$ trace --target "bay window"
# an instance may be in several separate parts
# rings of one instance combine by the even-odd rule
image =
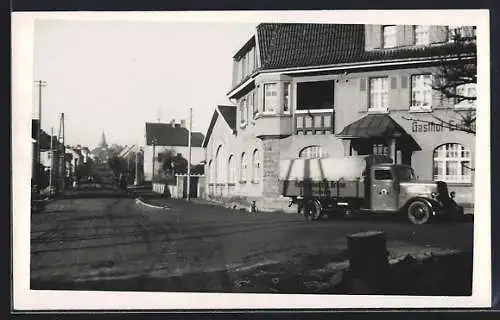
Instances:
[[[264,101],[263,112],[268,113],[274,113],[277,111],[278,103],[278,91],[277,84],[275,83],[266,83],[268,84],[264,84]]]
[[[290,82],[285,82],[284,85],[284,89],[283,100],[284,104],[283,109],[284,112],[290,112],[291,107],[290,104],[291,103],[290,96],[290,90],[291,86]]]
[[[457,101],[455,105],[456,108],[475,108],[476,106],[476,100],[474,99],[466,99],[469,98],[476,98],[476,83],[469,83],[461,85],[460,85],[456,87]]]

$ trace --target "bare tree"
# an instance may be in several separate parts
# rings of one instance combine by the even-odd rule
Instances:
[[[475,27],[460,27],[456,28],[450,28],[450,36],[454,40],[446,45],[448,50],[446,54],[442,57],[438,67],[438,71],[434,78],[432,89],[440,93],[441,101],[452,102],[455,104],[472,105],[477,100],[475,86],[477,79],[476,38]],[[471,134],[476,134],[476,112],[475,108],[464,108],[455,110],[458,121],[432,114],[431,119],[423,119],[416,116],[409,117],[405,116],[403,119],[442,127]]]

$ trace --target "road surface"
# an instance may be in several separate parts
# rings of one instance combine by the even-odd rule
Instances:
[[[196,203],[189,203],[182,200],[168,200],[168,208],[160,209],[143,206],[131,198],[116,197],[109,193],[100,197],[91,195],[59,200],[49,204],[44,212],[32,214],[31,250],[31,289],[57,289],[167,291],[230,292],[290,292],[296,289],[272,289],[268,283],[245,288],[249,281],[248,275],[268,274],[266,281],[279,281],[280,277],[311,276],[311,271],[344,264],[347,259],[346,236],[353,233],[371,230],[385,230],[390,259],[409,253],[450,250],[472,252],[473,240],[473,222],[439,223],[420,226],[387,219],[368,219],[307,221],[295,214],[262,213],[252,214]]]

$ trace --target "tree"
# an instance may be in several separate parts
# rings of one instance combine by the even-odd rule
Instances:
[[[113,172],[115,176],[119,176],[120,173],[124,171],[125,171],[126,165],[126,163],[124,163],[123,159],[119,158],[117,155],[113,155],[108,161],[108,165]]]
[[[476,44],[476,38],[475,27],[460,27],[451,29],[450,35],[454,40],[448,44],[449,51],[449,55],[442,57],[439,63],[438,70],[431,88],[439,93],[442,102],[450,102],[454,104],[473,103],[477,99],[476,95],[477,71]],[[476,134],[476,112],[475,108],[467,108],[462,110],[455,110],[454,114],[456,115],[458,121],[433,114],[430,120],[417,117],[402,117],[407,120],[439,126],[453,130],[460,131],[471,134]]]

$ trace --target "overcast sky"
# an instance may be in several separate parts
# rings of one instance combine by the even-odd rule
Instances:
[[[161,115],[161,120],[166,122],[172,119],[188,119],[189,107],[193,107],[193,130],[205,133],[215,106],[229,103],[226,94],[230,89],[232,78],[232,56],[254,33],[256,24],[213,23],[207,22],[146,22],[41,20],[35,23],[34,44],[34,79],[48,81],[42,93],[42,128],[50,134],[50,127],[54,127],[54,135],[59,131],[59,115],[64,111],[66,142],[72,145],[81,144],[93,148],[100,142],[102,130],[105,132],[108,143],[131,144],[138,142],[144,135],[145,122],[155,122]],[[35,87],[33,112],[36,118],[38,114],[38,95]]]

